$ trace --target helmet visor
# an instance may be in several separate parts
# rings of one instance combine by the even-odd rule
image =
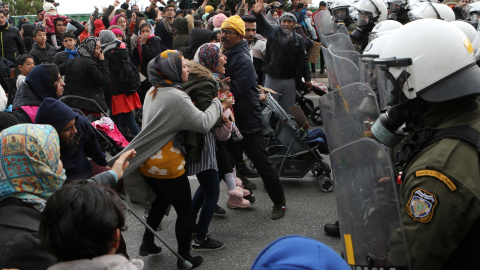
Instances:
[[[377,82],[378,78],[376,64],[373,60],[372,58],[363,58],[361,63],[360,68],[361,81],[368,85],[371,88],[376,91],[378,89]]]
[[[343,7],[341,8],[337,8],[332,10],[332,15],[333,17],[335,22],[344,21],[348,18],[349,14],[349,11],[347,7]]]
[[[404,94],[404,90],[409,91],[415,89],[412,84],[413,80],[413,76],[411,63],[411,59],[401,59],[387,60],[379,59],[375,61],[377,73],[377,83],[380,105],[382,110],[402,103],[408,100],[408,97]]]
[[[389,9],[391,13],[397,14],[397,15],[401,13],[402,8],[401,6],[394,3],[389,3]]]
[[[361,11],[357,9],[351,14],[351,17],[359,27],[365,26],[369,24],[371,22],[373,22],[373,13],[371,12],[365,11]]]

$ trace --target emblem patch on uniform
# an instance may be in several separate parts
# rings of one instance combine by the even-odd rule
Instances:
[[[407,214],[416,221],[422,222],[423,223],[427,223],[431,221],[433,217],[433,213],[436,205],[437,205],[437,200],[436,195],[423,189],[419,187],[413,190],[410,198],[406,207]]]

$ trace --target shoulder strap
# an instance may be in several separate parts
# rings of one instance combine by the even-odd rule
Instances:
[[[424,146],[426,147],[444,138],[453,138],[462,140],[471,143],[476,149],[479,154],[480,152],[480,132],[473,128],[469,126],[458,126],[442,129],[436,132],[431,140]]]

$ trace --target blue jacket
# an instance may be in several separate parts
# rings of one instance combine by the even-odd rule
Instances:
[[[255,133],[260,131],[263,127],[261,109],[259,96],[260,94],[256,88],[257,80],[257,76],[250,55],[250,51],[247,41],[243,40],[231,50],[223,53],[227,56],[228,61],[225,67],[226,71],[224,76],[230,77],[231,81],[230,89],[235,99],[235,103],[233,107],[235,114],[236,124],[242,133]]]

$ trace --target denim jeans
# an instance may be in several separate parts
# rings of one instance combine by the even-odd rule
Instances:
[[[139,129],[136,123],[135,118],[133,111],[132,111],[128,113],[120,113],[116,115],[112,115],[112,119],[115,123],[117,126],[124,127],[128,127],[132,135],[135,136],[139,133]]]
[[[192,201],[193,205],[193,215],[195,222],[199,211],[201,207],[201,209],[196,228],[197,240],[204,240],[206,237],[208,232],[208,228],[212,218],[218,202],[220,189],[219,186],[219,177],[218,172],[212,169],[211,169],[198,173],[196,176],[200,184],[200,185],[195,193]]]

